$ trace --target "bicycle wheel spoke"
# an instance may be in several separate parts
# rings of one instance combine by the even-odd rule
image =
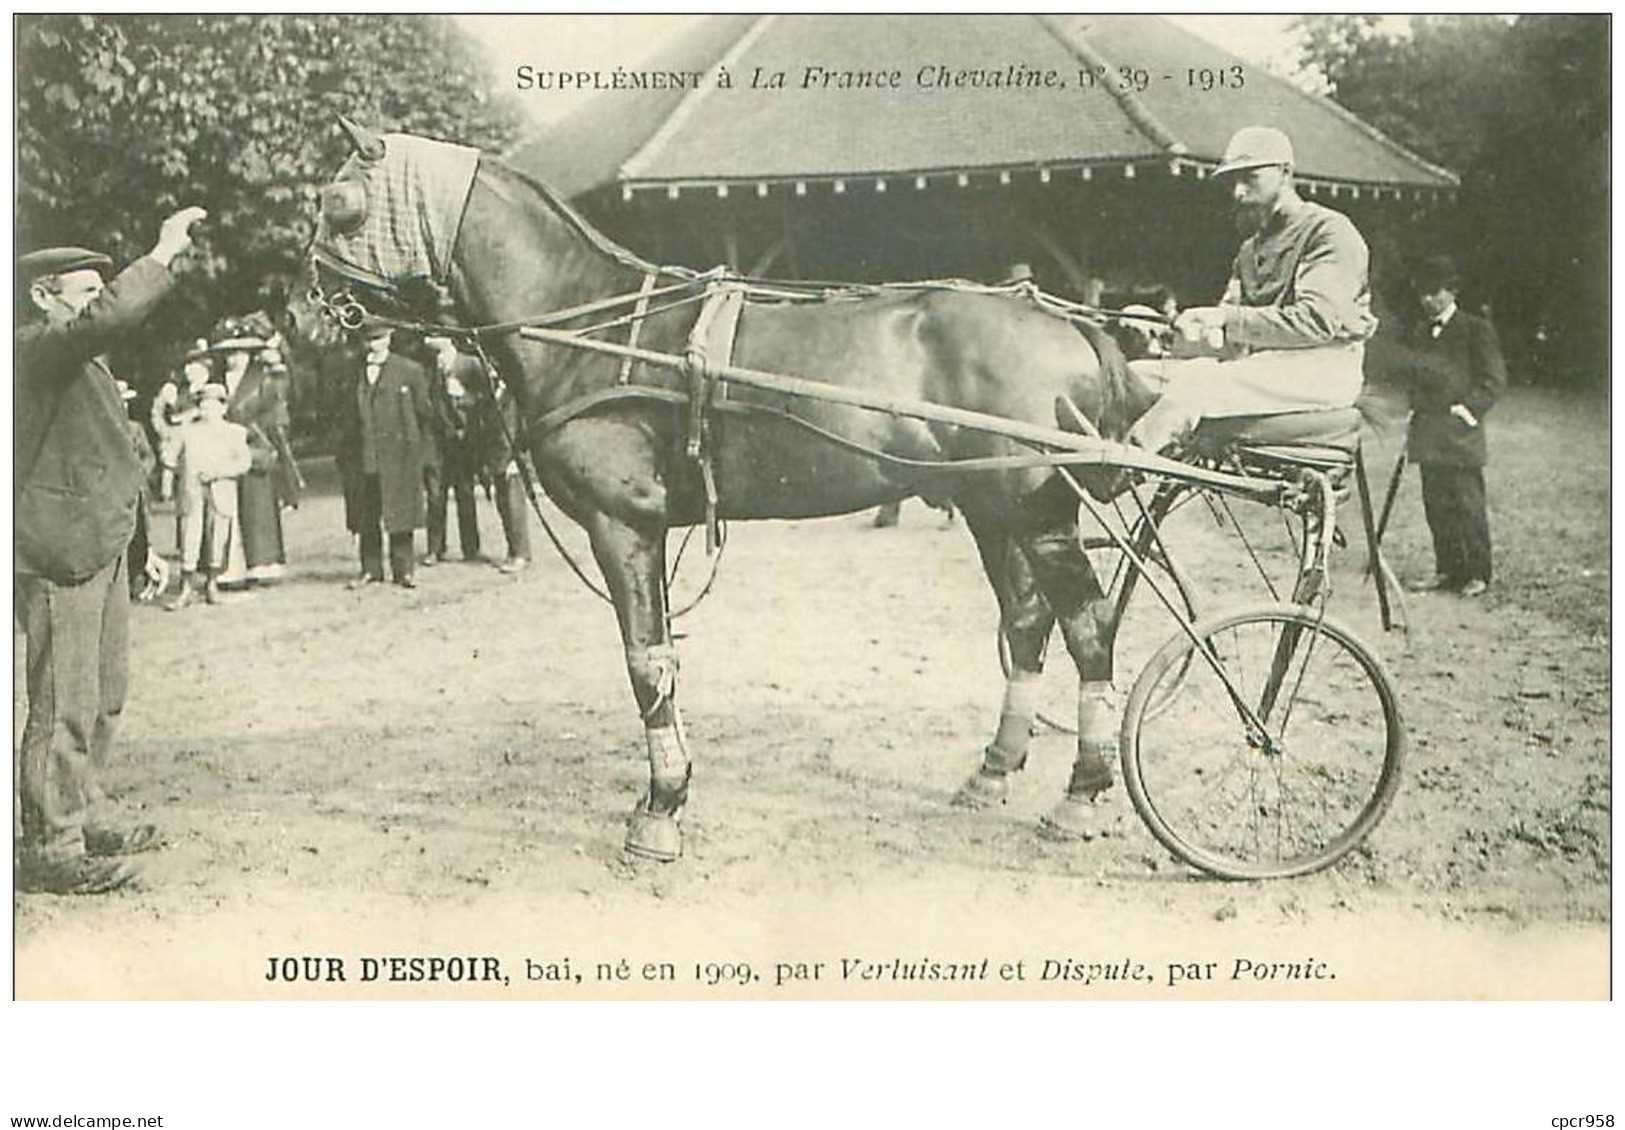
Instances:
[[[1283,842],[1285,826],[1288,822],[1289,794],[1285,786],[1279,762],[1273,766],[1277,801],[1275,813],[1275,859],[1284,858]]]
[[[1281,717],[1280,732],[1283,736],[1290,719],[1292,710],[1314,652],[1315,646],[1321,637],[1319,630],[1309,632],[1309,644],[1304,650],[1304,657],[1291,692],[1288,696]]]
[[[1322,847],[1332,839],[1321,831],[1332,824],[1330,808],[1323,797],[1318,797],[1317,801],[1327,818],[1320,821],[1313,820],[1309,814],[1303,814],[1297,826],[1299,830],[1291,842],[1308,847]],[[1283,770],[1279,783],[1283,818],[1290,824],[1292,820],[1290,813],[1298,813],[1297,795],[1287,783],[1288,774]]]
[[[1231,615],[1203,629],[1201,646],[1212,659],[1200,658],[1179,681],[1169,676],[1196,653],[1197,644],[1165,648],[1142,675],[1128,703],[1125,778],[1136,807],[1157,839],[1185,861],[1220,875],[1262,877],[1300,874],[1333,863],[1363,838],[1380,817],[1395,790],[1404,737],[1394,700],[1379,666],[1345,630],[1324,622],[1318,613],[1294,605]],[[1272,710],[1267,734],[1253,732],[1234,696]],[[1163,709],[1154,718],[1145,708],[1152,695],[1164,696]]]
[[[1263,814],[1264,809],[1258,798],[1258,773],[1255,766],[1249,774],[1249,796],[1251,801],[1248,811],[1248,823],[1255,853],[1261,850],[1260,841],[1260,818]]]

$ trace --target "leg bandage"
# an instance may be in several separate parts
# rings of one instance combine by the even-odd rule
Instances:
[[[686,748],[686,738],[679,715],[670,726],[646,727],[646,738],[652,778],[662,783],[675,786],[687,780],[690,763]]]
[[[1086,680],[1079,683],[1078,718],[1078,749],[1068,790],[1068,795],[1092,797],[1112,784],[1111,760],[1117,753],[1118,709],[1111,682]]]
[[[1086,746],[1099,747],[1116,747],[1119,719],[1117,705],[1110,681],[1080,681],[1078,701],[1078,734],[1080,750]]]
[[[1025,761],[1034,723],[1039,709],[1040,673],[1013,669],[1008,678],[996,736],[985,754],[984,763],[988,769],[1007,772],[1021,768]]]

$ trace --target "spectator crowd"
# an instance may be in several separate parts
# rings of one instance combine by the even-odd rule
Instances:
[[[224,319],[177,357],[174,371],[139,414],[135,389],[114,375],[106,358],[133,334],[173,288],[205,209],[190,206],[165,219],[153,248],[115,275],[107,255],[75,246],[29,252],[15,263],[14,616],[26,640],[27,714],[18,751],[15,884],[20,892],[95,894],[126,887],[139,875],[133,857],[164,845],[163,832],[154,824],[125,822],[98,780],[110,756],[127,695],[131,601],[158,602],[169,612],[231,600],[230,592],[279,581],[290,565],[282,511],[299,505],[305,484],[289,433],[292,389],[283,336],[263,312]],[[383,582],[386,535],[391,580],[415,588],[417,568],[448,560],[447,498],[454,499],[462,560],[482,562],[475,487],[497,501],[507,545],[501,572],[520,573],[529,562],[524,456],[510,441],[519,419],[512,403],[495,393],[482,364],[445,339],[398,340],[387,326],[374,326],[344,375],[337,458],[343,481],[346,523],[359,542],[359,588]],[[414,532],[427,524],[428,540],[420,559]],[[173,538],[158,536],[160,516],[173,520]]]
[[[268,315],[258,313],[224,319],[185,352],[142,416],[129,418],[128,429],[142,461],[144,488],[129,556],[132,598],[160,602],[169,611],[230,601],[230,594],[273,583],[286,573],[289,558],[281,513],[298,505],[306,486],[290,437],[291,383],[284,339]],[[506,553],[492,564],[503,574],[521,573],[530,563],[527,503],[520,462],[510,443],[519,421],[505,390],[495,392],[481,362],[445,337],[401,339],[386,325],[363,331],[365,351],[350,361],[337,424],[335,458],[343,484],[346,526],[359,542],[359,574],[351,587],[383,582],[386,540],[391,581],[416,588],[418,568],[450,561],[448,500],[455,511],[457,557],[472,564],[488,561],[480,541],[478,498],[481,491],[498,509]],[[161,578],[146,574],[147,549],[172,543],[174,559],[156,562]],[[153,537],[159,514],[173,515],[173,538]],[[119,381],[127,405],[137,393]],[[427,530],[421,554],[415,535]]]

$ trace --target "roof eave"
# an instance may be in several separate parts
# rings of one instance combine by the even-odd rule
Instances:
[[[917,191],[932,188],[1004,187],[1034,181],[1041,184],[1100,181],[1112,176],[1130,181],[1144,174],[1205,179],[1219,163],[1219,159],[1161,153],[1082,160],[872,171],[685,177],[627,177],[587,191],[617,190],[622,200],[653,193],[673,200],[685,194],[728,198],[736,194],[766,196],[780,191],[803,197],[811,185],[829,189],[835,196],[862,192]],[[1459,185],[1362,181],[1300,173],[1295,182],[1310,196],[1357,200],[1361,198],[1423,201],[1454,197]]]

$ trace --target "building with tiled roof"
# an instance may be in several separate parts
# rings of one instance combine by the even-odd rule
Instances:
[[[1456,177],[1407,151],[1332,103],[1248,63],[1161,17],[1129,15],[802,15],[716,16],[701,21],[638,70],[695,76],[677,89],[607,90],[556,127],[516,148],[509,160],[572,196],[609,231],[645,253],[698,265],[727,261],[745,270],[805,277],[877,278],[953,274],[993,279],[1017,262],[1030,262],[1046,285],[1079,293],[1092,276],[1127,290],[1159,281],[1190,293],[1221,283],[1234,245],[1225,200],[1204,182],[1233,130],[1244,123],[1278,125],[1295,140],[1300,191],[1381,229],[1453,194]]]

